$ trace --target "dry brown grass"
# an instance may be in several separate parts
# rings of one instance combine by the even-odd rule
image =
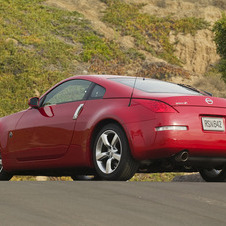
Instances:
[[[205,7],[209,6],[211,5],[219,8],[223,10],[224,9],[226,9],[226,1],[224,0],[198,0],[200,1],[194,0],[183,0],[187,2],[197,3]]]
[[[213,94],[213,96],[226,98],[226,85],[222,78],[220,74],[208,74],[208,75],[197,78],[198,79],[194,81],[193,86],[199,89],[207,91]]]
[[[201,76],[195,75],[190,75],[189,77],[175,76],[168,79],[168,81],[176,83],[181,83],[185,84],[190,85],[198,89],[209,92],[210,93],[215,97],[217,97],[226,98],[226,84],[222,78],[220,73],[215,72],[213,71],[214,72],[209,72],[205,75],[199,75]]]

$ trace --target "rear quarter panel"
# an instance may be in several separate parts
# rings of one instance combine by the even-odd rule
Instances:
[[[84,108],[77,120],[73,137],[69,152],[74,152],[74,156],[77,160],[76,164],[81,165],[92,166],[92,151],[91,141],[95,127],[102,121],[108,119],[113,120],[119,123],[122,127],[126,133],[132,154],[135,157],[140,150],[142,150],[153,143],[155,138],[155,132],[149,127],[153,124],[152,121],[155,120],[155,114],[140,105],[134,106],[129,106],[130,98],[123,98],[119,99],[109,99],[86,101]],[[75,154],[75,149],[77,150]]]

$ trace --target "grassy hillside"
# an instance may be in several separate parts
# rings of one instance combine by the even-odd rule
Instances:
[[[95,58],[105,61],[111,60],[116,58],[126,62],[129,53],[120,49],[118,45],[112,42],[108,42],[94,31],[91,27],[89,22],[83,18],[83,16],[76,12],[70,12],[51,7],[45,6],[43,0],[34,0],[30,1],[24,0],[5,0],[1,2],[0,13],[0,76],[0,95],[4,97],[0,104],[0,116],[6,115],[25,108],[28,98],[38,93],[42,93],[53,84],[64,78],[77,74],[77,68]]]
[[[161,18],[140,13],[141,4],[127,4],[120,1],[111,1],[105,0],[107,7],[101,19],[114,29],[117,29],[120,33],[130,35],[136,39],[136,48],[126,48],[120,45],[116,42],[107,40],[93,29],[90,23],[81,14],[52,7],[46,6],[44,0],[5,0],[1,1],[0,14],[0,94],[3,98],[0,104],[0,117],[26,108],[28,98],[43,92],[57,82],[62,79],[82,72],[81,68],[85,69],[90,73],[101,73],[124,74],[127,72],[130,65],[142,64],[145,57],[139,50],[143,50],[148,51],[159,57],[164,59],[171,63],[180,64],[180,61],[173,55],[174,49],[168,38],[169,31],[189,33],[193,34],[199,29],[205,28],[209,25],[203,19],[187,18],[177,20],[169,17]],[[154,70],[148,66],[141,66],[143,69],[137,72],[141,75],[146,75],[151,72],[153,74],[157,73],[160,77],[164,74],[171,73],[172,69],[165,66],[160,70],[154,67]],[[176,68],[172,73],[179,74],[183,74],[183,70]],[[151,47],[153,42],[157,43],[159,47],[158,50]]]

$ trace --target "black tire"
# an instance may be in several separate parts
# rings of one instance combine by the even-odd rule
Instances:
[[[95,175],[96,176],[92,175],[94,176],[90,175],[75,175],[70,177],[75,181],[88,181],[92,180],[93,181],[97,181],[101,179],[99,177]]]
[[[122,128],[119,125],[111,123],[106,125],[100,130],[95,139],[93,150],[93,160],[96,172],[103,180],[120,181],[124,181],[128,180],[133,177],[137,170],[139,165],[137,161],[134,160],[131,154],[127,138]]]
[[[215,168],[209,169],[201,169],[199,170],[200,174],[205,181],[210,182],[225,182],[226,180],[226,166],[223,167],[223,168],[219,170],[220,169],[213,169]]]
[[[3,168],[2,160],[1,153],[0,154],[0,181],[9,181],[13,176],[13,175],[5,171]]]

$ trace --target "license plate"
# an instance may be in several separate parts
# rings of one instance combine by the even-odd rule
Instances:
[[[225,131],[224,119],[222,118],[206,117],[202,117],[202,122],[203,130],[208,131]]]

